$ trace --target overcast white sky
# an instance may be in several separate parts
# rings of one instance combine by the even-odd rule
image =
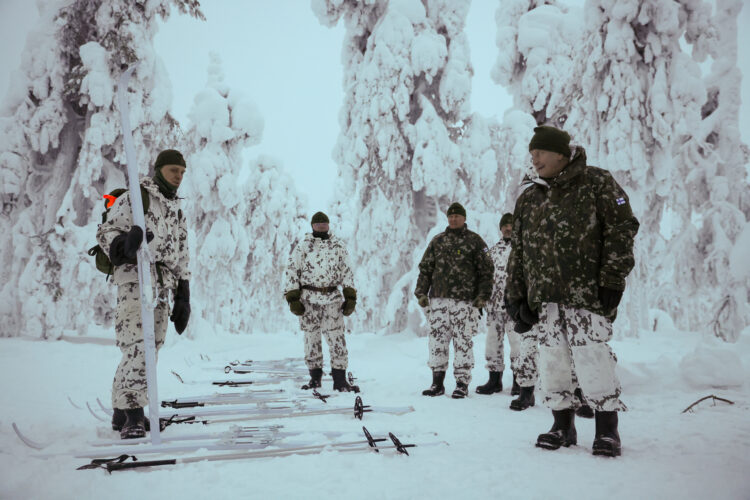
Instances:
[[[246,150],[246,159],[264,153],[280,159],[285,169],[293,175],[299,189],[307,193],[311,211],[327,210],[336,174],[331,152],[339,132],[338,115],[343,98],[342,89],[341,47],[344,35],[343,23],[332,29],[321,26],[312,11],[308,0],[201,0],[201,6],[207,18],[206,23],[193,20],[186,16],[174,15],[161,27],[156,39],[156,49],[165,62],[171,77],[174,94],[172,106],[175,116],[184,124],[195,93],[204,87],[209,51],[218,52],[223,60],[226,84],[242,91],[256,102],[265,120],[264,138],[261,144]],[[500,115],[511,103],[504,90],[492,82],[489,73],[497,50],[494,44],[496,0],[473,0],[467,24],[467,29],[475,72],[472,91],[472,108],[486,115]],[[36,2],[29,0],[0,0],[0,68],[0,96],[5,96],[10,72],[18,68],[26,34],[37,19]],[[743,82],[743,102],[750,102],[750,63],[747,49],[750,45],[750,34],[743,28],[750,25],[750,6],[745,6],[740,17],[740,65],[746,77]],[[750,116],[744,111],[740,120],[745,142],[750,142]]]

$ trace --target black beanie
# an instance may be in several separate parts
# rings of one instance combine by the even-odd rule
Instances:
[[[155,171],[159,169],[165,165],[178,165],[186,167],[186,163],[183,156],[179,151],[172,149],[167,149],[159,153],[156,160],[154,166]]]
[[[326,214],[320,211],[318,212],[317,212],[313,215],[311,220],[311,224],[322,223],[329,223],[329,220]]]
[[[505,213],[501,218],[499,226],[501,227],[510,224],[512,224],[512,220],[513,216],[511,213]]]
[[[453,202],[449,207],[447,211],[448,216],[456,214],[461,216],[466,217],[466,212],[464,208],[460,203],[456,202]]]
[[[529,152],[534,149],[548,151],[559,153],[567,157],[571,156],[571,151],[569,146],[570,140],[570,135],[566,132],[551,126],[539,126],[534,129],[534,135],[529,144]]]

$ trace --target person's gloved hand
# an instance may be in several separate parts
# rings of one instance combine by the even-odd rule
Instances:
[[[300,302],[301,294],[301,289],[289,290],[285,295],[287,301],[291,312],[297,316],[302,316],[305,311],[305,306]]]
[[[429,299],[427,295],[421,295],[418,299],[418,304],[423,308],[427,307],[429,304]]]
[[[523,301],[520,306],[518,311],[519,319],[528,325],[532,325],[536,324],[539,320],[539,315],[534,311],[529,306],[527,301]]]
[[[349,287],[343,287],[344,302],[342,306],[343,315],[347,316],[351,315],[354,311],[356,306],[357,294],[356,289]]]
[[[510,318],[515,322],[519,321],[519,311],[521,303],[525,303],[526,302],[525,298],[512,301],[508,300],[507,295],[503,300],[506,310]]]
[[[178,334],[182,334],[188,323],[191,311],[190,302],[189,280],[179,280],[174,295],[174,305],[170,319],[173,323]]]
[[[615,309],[619,304],[623,295],[623,291],[619,290],[615,290],[610,288],[604,287],[599,287],[598,292],[598,297],[604,308],[608,310]]]
[[[486,308],[486,302],[487,302],[484,298],[478,297],[476,298],[475,298],[472,304],[475,308],[482,309]]]

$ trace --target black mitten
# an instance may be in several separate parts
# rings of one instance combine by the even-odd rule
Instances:
[[[190,302],[189,280],[179,280],[177,288],[174,294],[174,305],[170,319],[173,323],[178,334],[182,334],[188,323],[191,311]]]

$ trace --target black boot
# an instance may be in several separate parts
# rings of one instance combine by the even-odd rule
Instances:
[[[112,423],[112,430],[120,432],[126,420],[125,410],[114,408],[113,411],[112,420],[111,425]]]
[[[331,373],[333,380],[333,390],[341,392],[353,392],[357,393],[361,391],[358,386],[354,385],[350,385],[346,379],[345,373],[345,369],[332,369]]]
[[[581,406],[576,410],[576,416],[583,418],[594,418],[594,410],[589,406],[584,397],[582,391],[580,387],[575,389],[574,394],[579,400],[581,402]]]
[[[442,395],[446,392],[443,384],[446,372],[444,371],[433,371],[433,377],[432,384],[429,389],[424,390],[421,395],[429,396],[433,397]]]
[[[517,382],[515,373],[514,372],[513,379],[513,384],[511,390],[511,395],[514,396],[520,395],[520,387]]]
[[[145,421],[146,421],[143,408],[136,408],[134,409],[128,409],[124,410],[126,419],[120,432],[121,439],[132,439],[145,437],[146,433],[145,426]]]
[[[489,374],[489,379],[487,383],[476,387],[476,393],[483,394],[492,394],[496,393],[501,392],[503,388],[502,383],[502,372],[490,371]]]
[[[311,378],[309,382],[301,387],[301,389],[306,390],[317,388],[321,388],[321,381],[323,372],[322,368],[312,368],[314,369],[309,369],[309,373]]]
[[[451,397],[454,399],[460,399],[464,398],[468,396],[468,384],[461,382],[457,382],[456,387]]]
[[[597,410],[595,414],[595,424],[596,428],[595,439],[593,443],[593,454],[597,455],[613,457],[621,455],[621,443],[618,431],[618,416],[616,411],[601,411]]]
[[[566,447],[577,444],[577,433],[574,422],[575,414],[573,409],[568,409],[564,410],[552,410],[554,421],[553,425],[549,432],[539,435],[537,441],[536,446],[542,448],[553,450],[560,448],[561,446]]]
[[[531,406],[535,406],[534,386],[527,387],[521,387],[519,397],[511,401],[510,405],[510,409],[518,411],[522,411],[527,409]]]

